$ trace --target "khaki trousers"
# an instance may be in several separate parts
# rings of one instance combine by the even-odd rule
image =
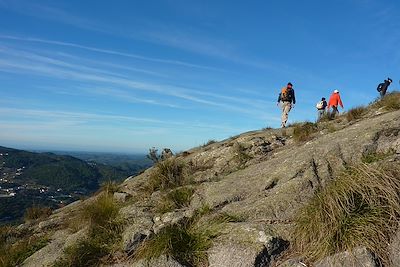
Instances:
[[[291,102],[290,102],[285,101],[281,102],[282,113],[281,118],[281,127],[286,127],[286,124],[288,119],[288,115],[292,107],[292,106]]]

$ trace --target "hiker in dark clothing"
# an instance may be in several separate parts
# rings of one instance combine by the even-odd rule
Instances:
[[[383,98],[384,97],[389,86],[392,82],[392,79],[388,78],[389,79],[384,80],[384,82],[379,84],[377,88],[377,90],[380,94],[381,98]]]
[[[292,83],[289,82],[286,86],[282,88],[281,92],[278,97],[277,105],[281,104],[282,113],[281,118],[281,127],[284,128],[286,127],[286,123],[288,119],[288,114],[296,102],[295,98],[295,94],[294,92]]]
[[[325,115],[326,111],[327,103],[325,98],[323,96],[321,100],[321,101],[318,102],[316,106],[318,113],[318,119],[317,119],[318,121],[322,119],[321,118]]]

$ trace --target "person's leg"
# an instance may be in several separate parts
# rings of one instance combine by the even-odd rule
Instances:
[[[382,90],[380,92],[380,97],[383,98],[384,97],[386,92]]]
[[[282,114],[281,121],[282,121],[281,125],[282,127],[286,127],[286,125],[288,118],[288,114],[290,111],[292,106],[290,102],[283,102],[282,107]]]
[[[333,106],[332,109],[332,115],[331,113],[333,119],[334,117],[335,119],[337,112],[338,114],[338,110],[337,106]]]

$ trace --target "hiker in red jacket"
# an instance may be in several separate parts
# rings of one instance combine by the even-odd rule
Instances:
[[[330,97],[329,102],[327,108],[329,111],[330,107],[332,107],[331,118],[334,118],[336,114],[336,113],[340,112],[338,110],[338,105],[340,105],[343,110],[344,107],[342,101],[340,97],[339,92],[338,90],[334,90],[333,94]]]

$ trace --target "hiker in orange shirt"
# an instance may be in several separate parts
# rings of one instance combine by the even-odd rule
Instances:
[[[336,114],[336,113],[340,112],[338,110],[338,105],[340,105],[343,110],[344,107],[342,101],[340,97],[339,92],[338,90],[334,90],[333,94],[330,97],[329,102],[327,108],[329,112],[330,107],[332,107],[331,118],[334,118]]]
[[[288,118],[288,114],[290,111],[294,106],[296,102],[295,95],[292,83],[288,82],[287,86],[283,87],[277,101],[277,105],[278,107],[280,103],[281,105],[282,112],[281,119],[281,127],[285,129]]]

